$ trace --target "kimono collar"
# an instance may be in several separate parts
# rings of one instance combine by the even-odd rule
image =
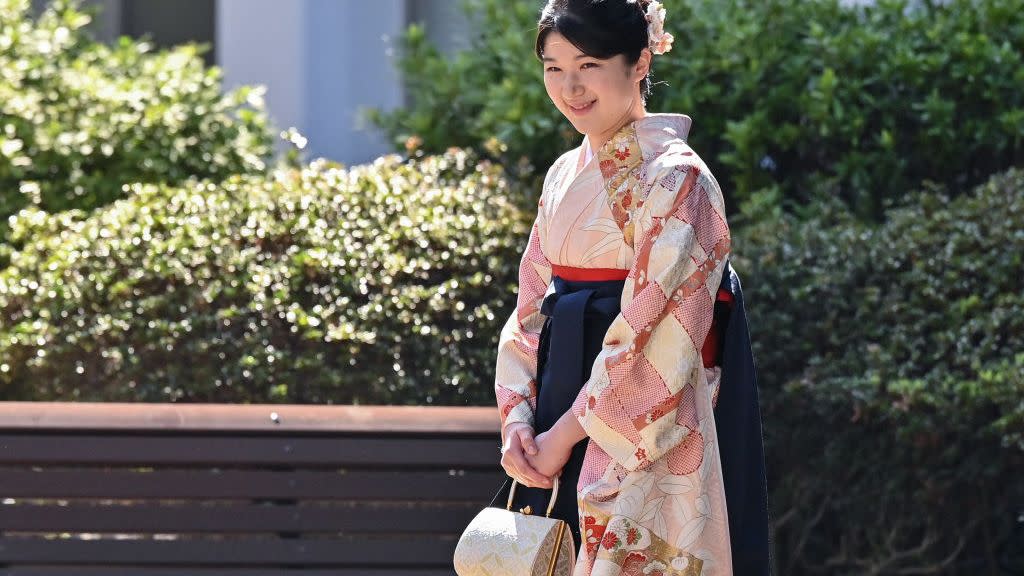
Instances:
[[[628,172],[642,162],[646,155],[648,160],[660,153],[666,146],[673,142],[686,141],[691,123],[691,118],[685,114],[665,113],[653,113],[624,125],[606,142],[595,152],[602,175],[608,184],[613,184],[622,177],[624,172]]]

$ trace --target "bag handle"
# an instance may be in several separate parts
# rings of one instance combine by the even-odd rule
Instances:
[[[546,517],[550,517],[552,511],[555,504],[557,495],[559,488],[559,476],[554,476],[553,483],[552,493],[546,513]],[[511,511],[517,481],[513,477],[506,509]]]

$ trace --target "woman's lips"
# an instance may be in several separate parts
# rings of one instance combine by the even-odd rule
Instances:
[[[572,103],[568,103],[570,110],[572,110],[574,114],[579,115],[583,115],[587,113],[593,109],[596,100],[592,100],[580,107]]]

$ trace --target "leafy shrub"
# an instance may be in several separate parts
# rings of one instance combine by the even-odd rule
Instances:
[[[75,207],[87,211],[124,196],[123,184],[135,182],[181,183],[189,177],[219,179],[235,173],[263,173],[272,147],[260,90],[247,87],[222,95],[221,74],[218,69],[204,69],[200,46],[190,45],[151,54],[149,45],[122,38],[114,48],[92,40],[83,29],[90,17],[76,8],[78,1],[62,0],[51,3],[36,21],[29,16],[29,0],[0,0],[0,243],[5,240],[9,216],[31,203],[51,213]]]
[[[760,192],[780,200],[790,212],[823,192],[841,197],[861,220],[880,221],[887,200],[930,179],[946,185],[952,194],[964,193],[996,171],[1024,163],[1024,57],[1024,0],[950,0],[942,3],[907,0],[849,3],[836,0],[666,0],[668,27],[678,39],[672,52],[654,59],[654,91],[648,110],[685,112],[695,119],[690,142],[717,170],[731,204],[753,203]],[[467,12],[475,22],[471,48],[448,60],[427,42],[422,29],[414,26],[407,31],[402,69],[415,97],[412,107],[372,116],[402,147],[410,136],[418,137],[424,150],[442,150],[451,143],[487,150],[521,176],[542,174],[559,153],[577,144],[580,138],[549,101],[543,87],[542,70],[532,53],[540,1],[467,0]]]
[[[745,283],[762,394],[773,513],[781,574],[960,574],[972,567],[994,571],[1000,553],[1015,549],[1007,545],[1019,511],[1024,509],[1024,486],[1018,480],[1024,464],[1024,300],[1021,272],[1024,267],[1024,171],[1014,169],[955,199],[940,187],[909,194],[878,229],[861,226],[838,202],[822,206],[806,223],[782,214],[745,228],[738,234],[737,267]]]
[[[129,196],[87,216],[78,209],[52,215],[28,208],[13,219],[12,236],[24,245],[0,277],[0,398],[18,399],[417,404],[492,402],[488,374],[493,374],[498,332],[513,304],[518,261],[533,218],[510,201],[507,182],[500,167],[455,149],[438,156],[406,161],[392,155],[350,170],[321,160],[299,170],[275,170],[273,177],[233,176],[221,184],[133,185]]]

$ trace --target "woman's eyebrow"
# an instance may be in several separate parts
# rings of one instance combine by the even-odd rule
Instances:
[[[574,60],[578,60],[588,58],[592,57],[591,56],[584,54],[579,54],[574,57]],[[542,61],[548,62],[551,61],[555,61],[555,58],[544,56],[543,58],[542,56]]]

